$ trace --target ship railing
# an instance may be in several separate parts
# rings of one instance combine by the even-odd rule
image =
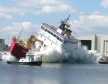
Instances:
[[[48,24],[44,23],[43,23],[41,27],[41,28],[49,33],[55,37],[59,40],[63,42],[64,42],[64,37],[59,33],[55,30],[54,26],[49,26]]]
[[[55,44],[57,43],[55,42],[48,37],[46,36],[45,38],[49,40],[51,42]],[[43,36],[45,35],[40,33],[41,37],[45,37]]]

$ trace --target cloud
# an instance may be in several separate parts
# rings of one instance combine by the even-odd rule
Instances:
[[[67,12],[70,13],[73,13],[77,11],[77,9],[71,5],[65,0],[17,0],[15,1],[14,2],[14,3],[10,5],[6,4],[4,5],[0,5],[0,18],[10,19],[14,19],[21,16],[37,15],[44,14],[42,15],[46,14],[59,13]]]
[[[12,19],[14,17],[10,15],[5,13],[0,13],[0,19]]]
[[[102,0],[101,2],[101,6],[105,7],[103,8],[108,8],[108,0]]]
[[[20,8],[15,6],[7,6],[9,5],[3,6],[1,4],[0,9],[0,20],[1,18],[8,19],[13,19],[15,14],[15,16],[17,16],[22,14],[23,12],[24,14],[23,9]]]
[[[4,26],[6,27],[0,28],[0,36],[5,39],[6,43],[8,44],[11,40],[12,37],[15,36],[22,38],[20,39],[25,39],[30,37],[31,34],[36,34],[37,30],[38,32],[39,26],[39,25],[31,23],[33,22],[27,21],[23,21],[21,22],[13,22],[12,24],[8,25]]]
[[[32,29],[36,27],[37,26],[32,23],[28,21],[23,21],[25,22],[15,22],[11,24],[13,25],[8,25],[3,28],[2,27],[0,31],[1,35],[2,35],[6,36],[4,35],[8,33],[10,36],[17,35],[21,32],[22,32],[23,36],[25,33],[25,35],[30,33],[31,32],[33,31],[31,30],[35,31]],[[35,30],[36,30],[36,29],[35,28]],[[4,33],[5,32],[7,33]]]
[[[57,11],[61,12],[59,11],[63,12],[61,11],[66,11],[71,8],[67,5],[63,4],[61,5],[54,6],[48,5],[47,5],[43,7],[42,8],[40,12],[44,13],[48,13],[59,12]]]
[[[107,34],[108,30],[108,16],[100,15],[92,14],[90,15],[81,15],[79,18],[79,20],[76,20],[72,21],[73,30],[79,34],[79,33],[82,34],[91,34],[96,33],[103,34]]]
[[[2,18],[2,19],[12,19],[13,17],[10,13],[12,13],[14,11],[13,9],[12,10],[10,8],[7,7],[0,6],[0,19]],[[12,11],[13,10],[13,11]]]
[[[49,13],[52,12],[57,12],[68,11],[66,10],[70,11],[68,10],[73,10],[73,9],[70,5],[63,2],[64,1],[52,0],[41,0],[40,3],[42,5],[41,12]]]
[[[8,6],[0,6],[0,13],[14,13],[18,12],[18,8],[10,6],[6,5]]]
[[[69,4],[65,2],[67,1],[64,0],[20,0],[16,1],[16,2],[15,6],[20,10],[21,10],[22,13],[27,13],[27,12],[31,13],[29,12],[33,13],[37,14],[35,13],[39,14],[42,13],[40,14],[49,13],[60,12],[69,11],[74,12],[77,10]]]
[[[80,17],[80,24],[84,26],[88,26],[92,28],[96,26],[97,27],[98,26],[99,27],[103,27],[108,26],[107,22],[108,24],[108,16],[98,15],[83,15],[81,16]]]
[[[5,27],[1,28],[0,29],[0,37],[4,38],[6,41],[6,43],[9,43],[12,37],[15,36],[20,36],[21,39],[26,38],[28,38],[31,34],[35,34],[37,30],[39,27],[38,25],[31,23],[33,22],[28,21],[25,21],[21,22],[14,22],[10,25],[6,25]]]

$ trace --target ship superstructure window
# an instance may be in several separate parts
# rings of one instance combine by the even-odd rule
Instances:
[[[89,49],[87,50],[91,50],[91,42],[92,44],[91,40],[81,40],[81,44],[87,47]]]
[[[55,35],[59,33],[57,32],[52,29],[52,30],[51,32],[51,28],[47,27],[44,26],[46,25],[42,26],[41,27],[41,28],[49,33],[55,37],[59,40],[63,42],[63,37],[59,35],[61,34],[57,35]],[[48,25],[47,24],[47,26],[48,26]]]

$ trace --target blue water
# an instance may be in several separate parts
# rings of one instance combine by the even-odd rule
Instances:
[[[94,64],[44,64],[40,67],[41,66],[30,66],[16,65],[12,65],[4,63],[0,63],[0,84],[108,84],[108,65]]]

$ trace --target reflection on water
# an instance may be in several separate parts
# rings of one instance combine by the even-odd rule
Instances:
[[[2,63],[0,65],[0,82],[3,84],[107,84],[108,82],[108,69],[107,65],[90,64],[75,65],[67,64],[43,64],[41,67],[37,66],[30,66],[14,65],[10,65]]]

